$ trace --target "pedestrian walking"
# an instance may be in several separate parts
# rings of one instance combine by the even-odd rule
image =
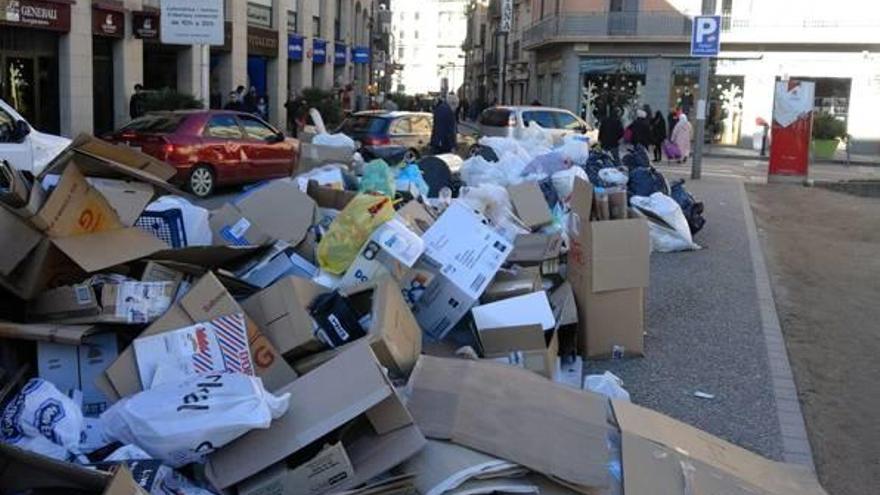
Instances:
[[[642,108],[636,111],[636,119],[631,123],[629,127],[630,143],[634,145],[639,145],[643,146],[647,149],[651,144],[653,142],[650,124],[647,118],[647,113]]]
[[[616,110],[612,109],[610,113],[600,123],[598,139],[603,150],[611,154],[616,164],[620,164],[619,145],[624,133],[624,128]]]
[[[382,105],[382,109],[390,112],[399,110],[397,103],[393,100],[391,92],[385,94],[385,97]]]
[[[268,104],[265,97],[260,96],[258,100],[256,106],[257,114],[264,120],[268,120],[269,116],[268,117],[269,111]]]
[[[251,86],[249,91],[246,93],[242,102],[244,111],[251,113],[257,113],[258,111],[257,107],[258,103],[258,95],[257,90],[255,86]]]
[[[662,146],[667,137],[667,132],[666,121],[659,109],[654,115],[650,123],[652,139],[654,162],[656,163],[662,161]]]
[[[144,99],[145,95],[143,91],[143,86],[140,84],[135,84],[133,93],[130,99],[129,108],[130,118],[135,119],[144,115],[145,111],[144,104]]]
[[[224,105],[223,109],[227,110],[236,111],[242,111],[242,106],[240,100],[240,95],[238,91],[233,91],[229,93],[227,104]]]
[[[433,125],[430,143],[433,154],[450,153],[454,151],[457,144],[456,140],[457,124],[454,112],[446,100],[440,98],[433,111]]]
[[[678,121],[671,134],[671,140],[679,149],[681,156],[677,163],[681,163],[686,162],[691,152],[691,136],[693,130],[686,114],[682,113],[678,118]]]

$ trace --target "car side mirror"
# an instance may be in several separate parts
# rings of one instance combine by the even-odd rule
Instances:
[[[19,120],[15,122],[14,133],[14,140],[19,141],[23,140],[26,136],[30,134],[31,129],[27,122],[23,120]]]
[[[285,140],[285,137],[283,133],[279,132],[273,136],[268,138],[268,142],[273,143],[277,143],[281,142]]]

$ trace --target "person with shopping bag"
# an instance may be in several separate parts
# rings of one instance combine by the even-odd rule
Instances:
[[[677,147],[678,151],[678,156],[673,158],[671,155],[669,159],[676,158],[677,163],[681,163],[686,162],[691,152],[691,137],[693,129],[689,122],[686,114],[682,112],[679,117],[678,121],[673,130],[670,137],[671,143]]]

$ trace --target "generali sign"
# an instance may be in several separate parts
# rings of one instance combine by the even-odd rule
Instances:
[[[70,32],[70,3],[57,3],[41,0],[0,0],[0,24],[10,25],[64,32]]]

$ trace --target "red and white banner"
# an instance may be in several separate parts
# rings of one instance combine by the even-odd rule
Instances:
[[[809,169],[809,162],[815,89],[815,83],[807,81],[788,80],[776,82],[769,168],[769,176],[807,177]]]

